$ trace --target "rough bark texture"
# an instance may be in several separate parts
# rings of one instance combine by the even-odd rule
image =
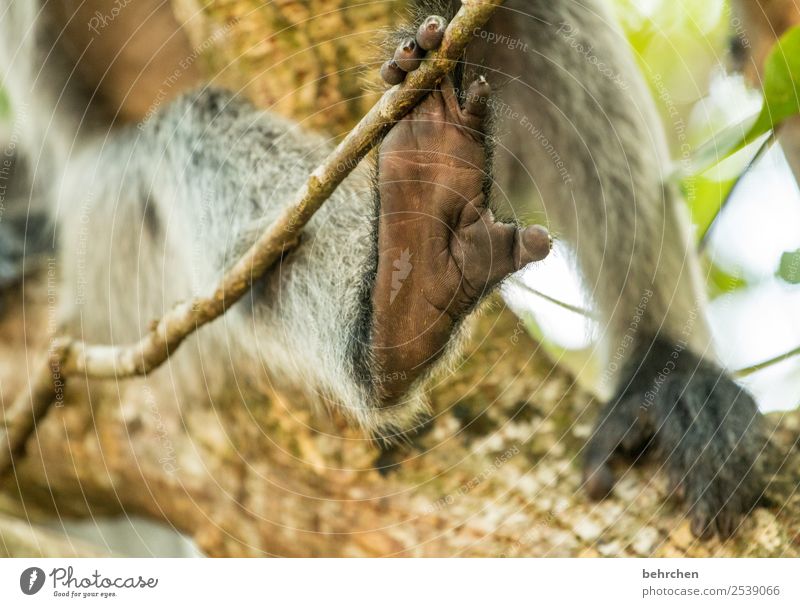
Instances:
[[[547,363],[518,320],[498,306],[480,319],[467,361],[433,390],[436,416],[428,431],[391,458],[397,465],[384,476],[375,469],[378,449],[334,415],[312,412],[290,393],[257,398],[232,396],[230,402],[178,408],[143,380],[72,385],[64,405],[51,411],[27,446],[28,456],[16,459],[14,472],[3,479],[0,510],[26,521],[118,514],[139,515],[162,521],[188,534],[208,555],[349,555],[592,556],[597,555],[800,556],[800,495],[798,491],[800,414],[773,415],[775,448],[768,456],[778,472],[768,492],[773,504],[756,512],[731,542],[694,542],[680,508],[668,495],[653,466],[627,470],[612,498],[599,504],[588,503],[581,490],[580,451],[597,409],[567,376]],[[9,302],[0,332],[0,398],[6,404],[25,383],[25,362],[34,363],[48,312],[44,285],[26,284],[26,328],[22,328],[20,302]],[[0,519],[0,547],[17,556],[55,553],[52,547]]]
[[[351,0],[283,0],[267,3],[251,0],[173,0],[172,4],[177,18],[186,30],[204,68],[213,78],[214,83],[243,93],[259,106],[303,121],[305,125],[336,135],[343,135],[366,113],[379,97],[378,68],[385,59],[375,45],[391,27],[396,27],[405,17],[406,1],[366,2]]]
[[[777,473],[768,493],[773,504],[758,510],[732,541],[697,543],[654,467],[626,470],[611,500],[590,504],[581,492],[580,450],[590,431],[597,409],[567,375],[550,365],[517,319],[499,306],[480,319],[466,362],[437,384],[432,394],[436,415],[429,429],[410,446],[379,461],[397,464],[384,476],[376,470],[377,448],[336,416],[314,411],[292,393],[251,396],[232,386],[229,402],[193,403],[181,408],[146,378],[120,382],[71,383],[64,404],[50,412],[9,474],[0,481],[0,510],[23,523],[0,517],[0,545],[7,554],[25,556],[62,554],[65,545],[41,529],[25,529],[56,516],[82,518],[128,513],[163,521],[191,536],[208,555],[593,556],[597,555],[800,556],[799,413],[773,415],[775,449],[767,455]],[[198,59],[218,83],[244,90],[258,103],[340,135],[378,98],[373,92],[362,96],[364,74],[376,75],[377,64],[356,70],[377,28],[398,19],[397,4],[318,0],[258,3],[247,0],[173,0],[173,5],[199,51]],[[23,388],[46,344],[45,332],[52,309],[45,277],[26,282],[24,301],[18,293],[10,295],[0,319],[0,405],[6,408]],[[73,545],[63,556],[82,551]]]

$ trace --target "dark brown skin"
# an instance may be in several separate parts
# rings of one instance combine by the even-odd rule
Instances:
[[[468,87],[464,107],[460,106],[451,82],[448,78],[392,129],[381,145],[378,160],[380,208],[378,271],[372,296],[373,312],[372,348],[381,372],[376,381],[384,406],[395,404],[443,351],[459,321],[504,278],[531,262],[543,259],[551,249],[551,237],[540,225],[521,228],[514,224],[497,222],[487,204],[484,185],[489,174],[483,124],[491,88],[482,77]],[[395,64],[388,82],[396,80]],[[397,53],[409,46],[406,39]]]

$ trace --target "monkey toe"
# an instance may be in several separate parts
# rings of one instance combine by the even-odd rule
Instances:
[[[444,37],[447,26],[447,19],[438,15],[429,15],[420,25],[416,34],[416,41],[420,48],[426,51],[430,51],[439,47]]]
[[[714,499],[703,498],[700,502],[691,507],[689,512],[690,526],[693,535],[699,539],[708,540],[717,535],[721,539],[725,540],[733,536],[741,523],[747,511],[741,512],[735,506],[722,503]]]
[[[491,97],[492,89],[485,77],[481,75],[468,86],[465,97],[464,111],[468,114],[476,117],[480,119],[484,119],[487,113],[489,100]]]
[[[459,101],[460,97],[450,76],[446,77],[442,82],[439,88],[440,94],[446,107],[448,123],[456,125],[461,129],[468,133],[475,143],[483,148],[485,144],[485,137],[486,117],[489,112],[489,105],[492,93],[491,86],[484,76],[480,75],[468,85],[463,94],[463,104]]]
[[[393,86],[400,83],[404,80],[406,73],[397,64],[392,58],[383,64],[381,68],[381,76],[386,83]]]
[[[468,203],[461,214],[461,221],[455,238],[454,255],[461,260],[459,265],[466,283],[478,292],[468,294],[471,299],[476,299],[514,272],[518,271],[533,262],[542,260],[549,254],[552,244],[551,237],[546,228],[538,225],[524,227],[496,220],[490,208]]]
[[[586,493],[592,500],[599,501],[604,499],[610,495],[616,482],[615,476],[609,464],[605,462],[593,462],[591,466],[587,465],[584,470],[584,478],[583,482]]]
[[[426,52],[417,44],[415,38],[410,37],[403,40],[397,48],[394,55],[393,60],[398,67],[405,72],[414,71],[419,67]]]
[[[489,251],[479,251],[476,257],[492,264],[488,274],[487,287],[491,288],[511,274],[520,270],[529,264],[543,259],[549,254],[551,247],[551,241],[549,233],[544,227],[537,225],[522,228],[514,224],[499,222],[490,219],[487,228],[490,240]]]
[[[515,271],[521,269],[530,263],[542,260],[547,257],[552,249],[553,243],[552,236],[546,228],[540,225],[531,225],[517,230],[517,241],[518,245],[514,258]]]
[[[393,57],[383,64],[380,71],[382,79],[389,85],[395,85],[400,83],[404,80],[407,73],[416,70],[421,64],[425,56],[426,52],[434,50],[441,45],[447,25],[447,20],[437,15],[430,15],[422,22],[417,30],[415,35],[404,38],[396,48]]]
[[[623,395],[607,403],[601,412],[599,420],[592,435],[585,448],[583,477],[585,490],[591,499],[600,500],[608,496],[612,491],[616,481],[612,466],[616,458],[629,458],[643,451],[652,439],[652,429],[646,417],[640,414],[638,400]]]

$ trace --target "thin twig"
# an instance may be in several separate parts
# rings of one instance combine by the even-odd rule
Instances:
[[[584,308],[569,304],[535,289],[516,277],[513,277],[508,281],[515,286],[556,305],[570,311],[584,316],[590,319],[598,320],[598,317],[590,311]],[[796,356],[800,356],[800,346],[790,351],[761,362],[732,372],[735,377],[740,379]]]
[[[754,365],[752,365],[734,372],[735,377],[739,378],[743,378],[769,367],[789,359],[796,356],[800,356],[800,346],[790,351],[777,356]]]
[[[759,147],[754,156],[750,159],[745,167],[739,174],[717,210],[711,221],[699,236],[698,251],[704,251],[710,239],[710,236],[722,213],[730,201],[746,175],[748,175],[753,167],[763,156],[770,147],[774,144],[777,139],[778,128],[772,130],[767,138]]]
[[[52,352],[48,362],[31,380],[28,392],[20,395],[6,415],[5,427],[0,430],[0,474],[4,473],[35,428],[36,420],[46,413],[57,395],[51,368],[57,368],[64,378],[73,375],[95,378],[126,378],[145,374],[162,364],[191,333],[220,316],[247,293],[251,285],[277,262],[284,252],[297,244],[301,230],[321,206],[373,147],[379,143],[392,126],[404,116],[448,73],[452,71],[477,28],[482,27],[503,0],[463,0],[462,6],[449,25],[439,50],[431,55],[418,70],[410,73],[402,84],[387,91],[348,135],[311,174],[288,207],[226,274],[211,296],[176,305],[159,320],[151,331],[137,343],[126,346],[100,346],[72,340],[62,343]]]
[[[593,320],[600,320],[598,316],[587,309],[568,303],[546,294],[532,287],[520,279],[515,276],[508,280],[514,286],[562,308],[572,312],[586,317]]]

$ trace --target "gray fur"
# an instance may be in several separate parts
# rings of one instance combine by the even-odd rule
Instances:
[[[628,427],[637,413],[614,407],[621,398],[637,400],[629,388],[664,364],[654,353],[690,350],[685,366],[701,360],[706,379],[691,381],[691,370],[674,376],[655,402],[652,430],[675,478],[679,478],[688,462],[700,460],[702,446],[723,437],[715,452],[735,458],[710,478],[706,469],[688,479],[706,520],[724,508],[718,496],[728,496],[740,511],[761,490],[760,478],[750,479],[743,494],[730,485],[758,454],[752,431],[755,406],[735,389],[733,382],[704,359],[711,358],[704,297],[681,202],[663,183],[668,161],[666,140],[652,100],[627,44],[599,0],[509,0],[494,16],[487,31],[506,36],[505,43],[476,36],[466,59],[500,85],[497,106],[497,197],[515,215],[547,224],[575,248],[582,272],[605,320],[604,341],[609,352],[619,349],[646,296],[646,306],[631,347],[617,398],[609,403],[615,427]],[[71,66],[64,64],[34,0],[5,0],[0,15],[0,67],[8,70],[3,81],[26,127],[24,147],[36,181],[46,181],[60,244],[60,267],[64,287],[62,317],[69,330],[90,342],[124,344],[137,339],[175,302],[208,293],[227,267],[279,213],[331,145],[293,123],[257,110],[225,93],[202,89],[161,109],[141,128],[111,129],[88,95],[70,80]],[[366,428],[386,432],[408,425],[425,411],[422,380],[402,405],[383,410],[375,404],[374,367],[369,348],[369,296],[375,271],[377,210],[369,168],[358,168],[310,221],[301,245],[222,318],[193,336],[158,374],[176,385],[175,398],[215,397],[217,388],[233,380],[264,377],[305,390],[324,403],[336,403]],[[462,331],[456,332],[444,360],[427,376],[440,372],[457,353]],[[443,10],[441,3],[419,2],[420,13]],[[691,425],[685,417],[700,406],[704,422]],[[703,484],[715,484],[705,498]]]
[[[203,90],[178,99],[139,130],[130,128],[71,162],[64,196],[86,193],[62,206],[83,200],[84,212],[61,213],[62,258],[67,300],[85,302],[81,335],[97,343],[126,343],[141,337],[151,319],[158,317],[175,302],[210,293],[224,272],[277,216],[332,146],[326,141],[277,116],[261,112],[221,91]],[[363,289],[371,286],[370,260],[376,257],[374,231],[377,209],[372,202],[372,185],[368,169],[359,169],[340,187],[306,227],[301,246],[287,255],[267,277],[257,282],[250,294],[210,327],[202,329],[170,362],[184,394],[200,395],[222,384],[231,372],[242,378],[269,376],[280,384],[304,388],[319,402],[336,403],[367,429],[406,424],[424,406],[421,399],[404,408],[382,411],[375,407],[371,384],[358,375],[357,362],[370,367],[370,360],[354,360],[353,351],[368,356],[355,340],[363,339]],[[72,263],[79,258],[104,260],[92,270]],[[135,272],[107,272],[109,267],[129,267],[132,259],[137,260]],[[81,242],[87,220],[91,241]]]
[[[508,35],[513,47],[480,39],[470,46],[468,58],[488,71],[493,82],[500,84],[498,113],[500,141],[496,154],[499,189],[515,212],[529,220],[533,215],[574,248],[586,283],[604,318],[603,334],[608,352],[616,350],[644,294],[652,289],[641,329],[646,334],[663,333],[681,339],[691,310],[699,311],[688,336],[692,349],[702,354],[709,348],[709,333],[703,314],[706,299],[698,277],[698,262],[691,246],[682,201],[662,184],[669,169],[665,135],[653,101],[625,39],[602,1],[508,0],[493,18],[488,30]]]

